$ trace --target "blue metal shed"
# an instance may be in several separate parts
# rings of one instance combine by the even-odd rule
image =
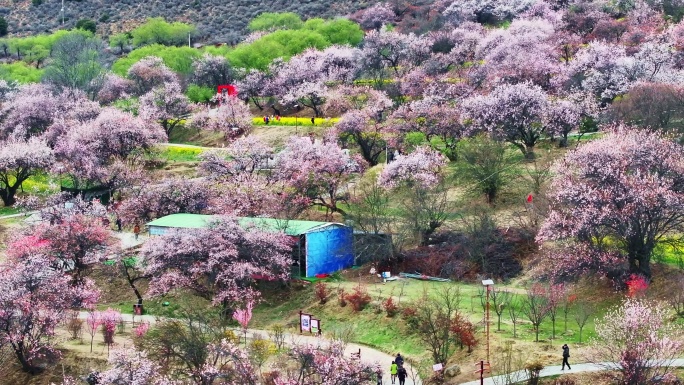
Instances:
[[[237,219],[241,226],[247,228],[253,227],[266,231],[281,232],[297,238],[297,242],[293,250],[293,271],[298,272],[301,276],[312,277],[318,274],[329,274],[352,266],[354,262],[353,243],[353,228],[339,223],[261,218],[242,217]],[[214,217],[210,215],[190,214],[172,214],[147,223],[150,235],[163,235],[169,228],[198,228],[207,227]]]

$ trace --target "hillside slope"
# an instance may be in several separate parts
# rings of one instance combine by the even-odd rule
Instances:
[[[65,5],[65,28],[72,28],[79,19],[88,18],[97,22],[98,33],[105,36],[118,32],[130,30],[149,17],[163,17],[170,21],[181,21],[193,23],[198,27],[198,40],[210,43],[234,43],[245,34],[248,22],[263,12],[295,12],[305,17],[331,17],[348,14],[356,10],[367,6],[375,1],[331,0],[130,0],[92,0],[72,1],[66,0]],[[34,5],[32,0],[0,0],[0,14],[6,18],[9,24],[9,36],[21,36],[51,32],[62,27],[61,0],[42,0],[42,4]]]

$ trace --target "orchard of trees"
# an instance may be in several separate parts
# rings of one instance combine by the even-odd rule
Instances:
[[[684,7],[672,2],[632,2],[523,0],[434,2],[428,9],[426,31],[408,32],[406,27],[419,7],[398,1],[377,3],[342,19],[303,18],[295,13],[263,13],[248,24],[249,35],[236,45],[187,47],[203,37],[196,26],[155,17],[129,32],[108,36],[108,49],[90,19],[80,23],[79,29],[29,37],[0,39],[0,126],[0,198],[5,212],[29,208],[37,219],[5,233],[0,278],[0,352],[8,352],[25,373],[36,376],[61,357],[56,337],[66,318],[75,325],[83,318],[92,343],[101,328],[106,346],[114,346],[114,329],[122,319],[117,310],[97,311],[107,293],[99,273],[107,265],[119,272],[139,301],[187,295],[208,307],[152,325],[142,323],[134,330],[133,349],[111,352],[109,368],[97,375],[101,384],[136,384],[153,376],[155,384],[366,384],[376,380],[378,368],[350,359],[339,341],[325,347],[275,346],[247,335],[254,308],[269,295],[265,282],[291,294],[292,249],[299,246],[289,235],[241,225],[238,217],[271,217],[284,221],[302,219],[344,222],[374,237],[392,236],[387,252],[356,250],[358,263],[469,282],[488,276],[503,281],[521,276],[534,284],[520,292],[494,291],[492,299],[500,332],[502,316],[512,325],[514,339],[522,320],[537,343],[550,321],[553,341],[560,316],[577,319],[580,343],[590,315],[597,362],[617,362],[616,382],[642,385],[656,378],[672,379],[669,364],[683,353],[681,324],[671,322],[672,310],[681,318],[684,300],[671,293],[660,303],[647,289],[661,278],[683,281],[684,167],[682,90],[684,75]],[[376,306],[390,318],[400,313],[406,334],[423,345],[434,362],[452,363],[454,356],[478,349],[477,324],[462,311],[460,291],[451,287],[402,306],[393,291]],[[125,229],[174,213],[214,214],[208,227],[173,230],[134,245],[109,229],[110,221]],[[587,283],[629,294],[609,311],[590,312],[587,303],[574,304],[568,286]],[[200,148],[194,160],[178,167],[163,156],[173,144],[194,137],[214,137],[213,148]],[[360,283],[353,292],[337,291],[339,304],[360,313],[372,300]],[[287,353],[272,379],[261,370],[274,350]],[[216,85],[235,84],[238,95],[216,95]],[[325,285],[314,289],[322,307],[331,295]],[[228,329],[233,319],[241,326],[246,346]],[[279,123],[281,117],[295,117],[295,129]],[[64,384],[78,384],[80,379],[66,376]],[[282,344],[282,329],[272,340]],[[47,179],[42,190],[30,188]],[[103,202],[89,199],[97,191]]]

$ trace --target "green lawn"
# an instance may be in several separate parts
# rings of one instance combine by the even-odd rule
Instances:
[[[304,288],[295,289],[290,292],[276,292],[265,296],[260,304],[254,309],[251,327],[263,329],[268,329],[277,324],[285,325],[288,332],[297,332],[299,310],[312,314],[321,320],[321,326],[324,333],[330,333],[350,328],[355,331],[353,341],[370,346],[389,353],[400,351],[415,357],[420,357],[426,352],[417,339],[406,332],[405,327],[399,316],[388,318],[384,312],[378,313],[369,306],[364,310],[358,313],[354,313],[349,305],[342,308],[338,305],[337,296],[332,296],[326,304],[321,305],[315,298],[313,292],[313,283]],[[349,282],[340,282],[341,287],[352,287],[355,283]],[[337,288],[338,283],[330,282],[330,288]]]
[[[60,182],[58,177],[42,172],[34,175],[25,180],[17,192],[17,197],[21,197],[23,195],[48,195],[59,191]],[[6,207],[2,206],[0,209],[0,216],[5,215],[17,214],[20,210],[15,207]],[[14,181],[10,179],[10,183],[14,183]]]
[[[22,188],[23,192],[35,194],[46,194],[53,193],[59,191],[59,178],[55,176],[44,173],[38,173],[40,174],[33,175],[22,184]]]
[[[269,329],[276,325],[283,325],[286,332],[296,334],[298,330],[298,314],[300,310],[311,314],[320,319],[323,332],[329,335],[346,330],[353,330],[352,341],[392,354],[400,352],[410,358],[422,368],[428,368],[431,360],[430,354],[426,347],[410,329],[400,313],[390,319],[382,309],[381,303],[391,295],[400,306],[411,308],[422,298],[424,292],[431,296],[436,295],[439,290],[452,284],[460,288],[461,298],[459,308],[462,314],[469,318],[476,328],[476,336],[480,345],[484,344],[483,327],[483,310],[480,299],[481,285],[461,283],[447,283],[404,279],[383,284],[379,279],[371,283],[363,283],[371,297],[371,303],[362,312],[353,312],[350,305],[341,308],[336,294],[341,288],[348,292],[358,285],[358,276],[368,282],[366,268],[347,271],[344,275],[346,279],[326,282],[331,292],[328,302],[321,305],[315,296],[313,283],[292,282],[290,289],[274,283],[261,284],[259,289],[263,294],[260,302],[254,310],[250,328]],[[578,345],[578,332],[572,311],[568,317],[568,330],[565,331],[562,311],[558,312],[555,341],[550,339],[552,326],[548,319],[541,325],[540,343],[534,344],[534,332],[529,322],[520,315],[516,338],[513,337],[513,328],[507,312],[503,314],[501,331],[497,331],[497,316],[492,309],[491,316],[492,346],[502,346],[505,341],[514,340],[528,345],[536,351],[543,351],[550,345],[559,346],[563,343]],[[149,299],[145,296],[144,306],[147,314],[170,317],[181,317],[181,311],[190,307],[205,309],[210,303],[188,293],[176,293],[157,299]],[[98,309],[102,310],[111,307],[131,314],[135,297],[126,284],[117,278],[117,283],[108,290]],[[583,342],[588,341],[594,334],[594,319],[603,315],[621,296],[616,294],[592,299],[592,305],[596,312],[589,319],[583,332]],[[473,358],[458,350],[456,362],[468,362]],[[600,297],[592,288],[585,291],[587,296]],[[521,287],[506,287],[517,293],[525,293]],[[523,298],[523,294],[514,294],[519,301]],[[102,274],[104,280],[112,274]],[[146,285],[141,284],[141,289],[144,293]]]
[[[161,317],[166,317],[173,318],[182,316],[182,311],[190,308],[194,306],[200,306],[203,308],[209,306],[209,302],[187,295],[176,295],[151,299],[144,297],[143,306],[146,315],[151,315]],[[118,310],[122,313],[133,314],[133,304],[137,302],[132,291],[128,296],[131,299],[112,302],[101,302],[96,306],[97,310],[105,310],[109,308]]]
[[[426,290],[431,296],[447,284],[459,286],[461,294],[460,311],[471,320],[478,330],[483,331],[483,310],[480,299],[480,286],[471,284],[431,282],[407,279],[383,284],[379,282],[365,286],[374,302],[358,314],[351,311],[350,306],[340,307],[336,295],[332,296],[326,304],[320,305],[314,295],[312,284],[298,290],[265,296],[263,301],[254,311],[252,327],[268,329],[276,324],[282,324],[296,330],[299,310],[301,310],[320,318],[324,332],[349,326],[355,330],[355,341],[389,353],[400,351],[422,359],[428,359],[425,347],[408,329],[400,314],[390,319],[383,311],[378,311],[379,303],[391,295],[398,301],[401,293],[401,306],[409,306],[420,299]],[[562,310],[559,310],[556,321],[556,338],[552,344],[570,343],[578,344],[579,334],[572,309],[568,316],[568,327],[565,331]],[[582,337],[584,343],[594,335],[594,319],[603,315],[617,298],[604,298],[593,306],[596,311],[589,319],[583,330]],[[513,326],[506,311],[503,315],[501,331],[497,331],[497,315],[491,310],[491,328],[494,340],[513,339]],[[516,330],[517,340],[534,341],[534,330],[521,313]],[[329,287],[336,293],[338,289],[344,289],[347,293],[359,284],[352,281],[328,282]],[[539,337],[541,341],[549,342],[552,334],[552,322],[548,319],[541,325]],[[515,294],[519,308],[523,294]],[[522,292],[520,288],[512,289]],[[478,332],[478,340],[482,338]]]
[[[2,206],[4,207],[0,207],[0,216],[10,215],[19,213],[21,211],[15,207],[6,207]]]

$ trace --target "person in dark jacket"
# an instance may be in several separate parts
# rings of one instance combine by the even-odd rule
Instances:
[[[570,357],[569,348],[567,344],[565,344],[562,346],[563,354],[562,370],[564,370],[564,369],[567,364],[568,369],[571,370],[571,368],[569,364],[568,359]]]
[[[404,360],[400,353],[398,353],[394,361],[399,366],[403,366]]]
[[[399,380],[399,385],[405,385],[405,381],[407,376],[407,372],[405,368],[404,368],[402,364],[398,369],[397,372],[397,376]]]

